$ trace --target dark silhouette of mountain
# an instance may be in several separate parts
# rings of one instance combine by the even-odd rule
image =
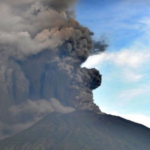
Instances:
[[[121,118],[105,114],[99,115],[89,111],[77,111],[72,113],[66,114],[62,114],[54,112],[42,119],[31,127],[19,133],[14,136],[0,141],[0,150],[150,150],[150,129],[143,126]]]

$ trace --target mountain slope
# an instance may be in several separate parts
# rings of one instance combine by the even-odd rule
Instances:
[[[149,150],[150,144],[150,129],[132,122],[125,120],[121,118],[108,115],[97,115],[93,113],[86,111],[78,111],[80,112],[75,112],[67,114],[52,113],[44,118],[28,129],[12,137],[0,141],[0,149],[5,150]]]

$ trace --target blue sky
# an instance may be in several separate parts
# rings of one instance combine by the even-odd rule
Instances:
[[[100,55],[90,57],[87,61],[83,66],[90,68],[97,68],[102,75],[103,79],[101,87],[94,91],[94,95],[95,101],[100,107],[103,112],[109,113],[115,115],[119,115],[123,117],[145,125],[150,127],[150,68],[149,70],[150,62],[150,0],[113,0],[113,4],[111,0],[80,0],[76,8],[77,12],[76,17],[79,22],[83,25],[86,26],[96,34],[92,37],[96,40],[99,40],[104,38],[110,46],[106,52]]]

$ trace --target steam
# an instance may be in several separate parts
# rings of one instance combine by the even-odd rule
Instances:
[[[104,42],[101,42],[93,44],[92,37],[93,33],[87,28],[82,26],[73,18],[74,14],[73,6],[75,5],[76,0],[16,0],[1,0],[0,3],[0,66],[0,119],[1,123],[0,132],[3,137],[16,133],[28,127],[49,113],[56,111],[60,113],[69,113],[76,110],[89,110],[98,113],[102,113],[94,103],[92,91],[101,85],[101,74],[95,69],[88,69],[80,67],[82,63],[86,61],[89,56],[98,52],[103,52],[107,46]],[[10,131],[5,133],[5,127]],[[19,125],[19,130],[16,129]]]

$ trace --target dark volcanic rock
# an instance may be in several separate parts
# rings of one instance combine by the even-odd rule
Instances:
[[[89,112],[82,111],[78,112],[74,112],[69,114],[64,115],[57,113],[53,113],[47,116],[34,125],[28,129],[12,137],[0,141],[0,149],[3,150],[82,150],[140,150],[149,150],[150,144],[150,129],[143,126],[126,120],[121,118],[108,115],[104,114],[105,115],[99,115]]]

